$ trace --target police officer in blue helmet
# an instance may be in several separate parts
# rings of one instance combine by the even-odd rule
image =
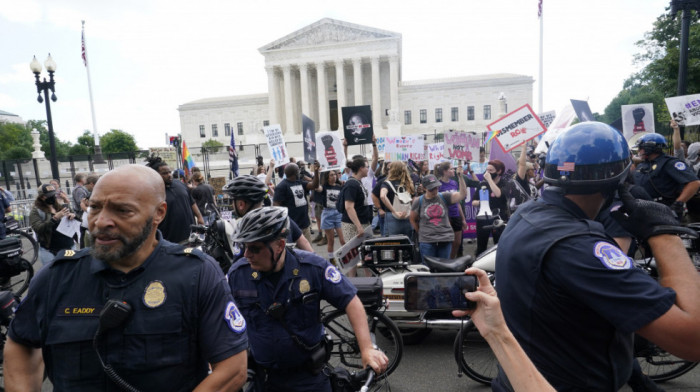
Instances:
[[[700,181],[691,167],[685,162],[675,157],[665,154],[664,150],[667,146],[666,140],[662,135],[655,133],[643,135],[637,142],[638,155],[644,160],[638,164],[634,173],[635,182],[644,188],[654,200],[670,206],[679,218],[682,218],[685,203],[700,190]]]
[[[545,181],[550,184],[541,199],[523,204],[512,217],[500,240],[496,263],[497,287],[506,321],[516,338],[544,376],[558,390],[618,391],[630,377],[633,364],[633,336],[635,332],[675,355],[690,360],[700,360],[700,277],[691,262],[677,233],[683,232],[669,207],[656,202],[634,199],[622,184],[630,169],[630,155],[626,142],[619,132],[603,123],[584,122],[573,126],[558,137],[548,151],[544,174]],[[638,240],[648,243],[656,259],[661,277],[659,283],[634,266],[633,262],[594,219],[600,210],[610,202],[617,189],[623,202],[622,207],[613,212],[613,217]],[[491,386],[496,391],[512,390],[507,377],[501,371]]]
[[[248,324],[248,335],[253,359],[262,372],[258,372],[265,391],[288,391],[331,392],[330,379],[322,370],[330,354],[320,317],[320,301],[325,300],[337,308],[345,310],[355,333],[361,352],[363,365],[371,366],[378,374],[386,370],[388,359],[384,353],[373,348],[363,305],[357,296],[355,287],[329,262],[313,253],[300,250],[292,251],[285,246],[290,222],[286,207],[263,207],[248,212],[240,221],[233,239],[237,243],[245,244],[245,254],[231,268],[228,275],[229,284],[242,313]]]

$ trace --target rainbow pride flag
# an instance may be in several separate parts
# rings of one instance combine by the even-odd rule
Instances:
[[[486,138],[484,145],[485,147],[496,135],[497,131],[490,131]]]
[[[189,175],[190,173],[191,168],[195,166],[195,163],[188,149],[184,140],[182,142],[182,148],[183,166],[186,175]]]

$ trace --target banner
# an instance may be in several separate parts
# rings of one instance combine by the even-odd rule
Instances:
[[[551,125],[547,129],[537,146],[535,150],[536,155],[537,154],[548,151],[548,144],[551,144],[562,131],[568,128],[573,121],[576,114],[572,105],[568,103],[559,113],[555,118]]]
[[[316,160],[318,160],[322,172],[333,170],[344,170],[346,163],[346,158],[344,152],[342,143],[336,132],[324,132],[316,134],[316,144],[318,147],[316,150]]]
[[[167,163],[171,170],[175,170],[178,166],[178,157],[176,149],[172,147],[153,147],[149,149],[150,155],[155,155],[160,157],[163,161]]]
[[[549,111],[539,114],[538,116],[543,124],[548,129],[553,122],[556,117],[556,111]]]
[[[495,139],[504,151],[508,152],[541,134],[546,132],[546,128],[528,104],[527,104],[502,117],[491,124],[487,125],[489,131],[495,132]]]
[[[279,124],[275,124],[268,126],[264,126],[264,133],[267,139],[267,143],[271,157],[275,160],[275,168],[286,164],[290,162],[290,158],[283,137],[281,128]]]
[[[344,135],[348,145],[371,144],[373,136],[372,115],[371,107],[367,104],[362,106],[348,107],[343,107],[342,112]]]
[[[354,237],[339,249],[334,252],[334,257],[340,266],[341,272],[345,273],[358,264],[360,260],[359,248],[365,240],[371,238],[373,235],[372,226],[368,226],[364,227],[364,231],[363,235]]]
[[[463,132],[449,131],[444,134],[445,145],[444,152],[445,157],[447,157],[464,161],[473,161],[479,158],[479,151],[481,144],[481,135],[471,132]]]
[[[645,104],[621,105],[623,135],[628,141],[631,137],[640,132],[655,132],[654,116],[653,103],[643,103]]]
[[[376,137],[377,150],[379,155],[383,155],[385,151],[384,152],[386,142],[386,138],[384,137],[378,137],[377,139]]]
[[[421,161],[425,159],[424,150],[424,140],[422,135],[420,136],[408,136],[386,137],[385,140],[385,161],[402,161],[406,162],[410,159],[416,161]]]
[[[700,94],[695,94],[689,95],[675,97],[665,98],[669,113],[674,120],[681,126],[688,126],[700,124]]]
[[[595,118],[592,113],[587,101],[576,100],[570,99],[571,103],[576,114],[576,115],[580,122],[595,121]]]
[[[444,149],[445,143],[437,143],[433,144],[427,144],[427,152],[429,164],[429,169],[434,170],[435,165],[439,164],[445,160],[444,155]]]
[[[307,115],[302,114],[303,143],[304,147],[304,159],[307,163],[310,168],[316,159],[316,149],[315,124],[313,120],[306,116]]]

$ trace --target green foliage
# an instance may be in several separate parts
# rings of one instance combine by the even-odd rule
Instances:
[[[83,145],[79,144],[76,144],[71,147],[69,151],[69,155],[73,156],[80,155],[91,155],[94,153],[89,148]]]
[[[224,145],[224,144],[218,141],[213,139],[210,139],[202,143],[202,147],[208,148],[210,152],[217,153],[221,151],[221,149]]]
[[[101,136],[100,141],[102,152],[106,154],[124,152],[134,152],[139,150],[135,141],[134,136],[121,130],[113,129]]]
[[[31,158],[32,144],[32,140],[31,135],[25,126],[21,124],[7,123],[0,123],[0,159],[11,159],[28,158],[20,152],[26,151],[29,152],[29,158]]]
[[[6,150],[2,155],[2,159],[12,160],[16,160],[31,159],[32,155],[30,150],[22,146],[14,146]]]
[[[89,130],[85,130],[81,136],[79,136],[77,140],[78,144],[72,147],[79,151],[86,151],[79,154],[87,154],[94,155],[94,147],[95,143],[94,136]],[[77,147],[79,146],[85,147],[82,149]]]

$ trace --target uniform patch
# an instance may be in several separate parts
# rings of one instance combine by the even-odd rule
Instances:
[[[654,170],[656,170],[657,166],[655,163],[654,165],[652,165],[651,169]]]
[[[186,254],[190,254],[193,250],[193,248],[189,247],[187,248],[186,248],[182,251]]]
[[[304,279],[300,281],[299,286],[299,292],[302,294],[304,294],[310,291],[310,285],[308,281],[309,280]]]
[[[239,244],[234,244],[232,251],[234,256],[239,256],[241,253],[241,248],[237,245]]]
[[[233,301],[229,301],[226,306],[224,314],[224,318],[231,330],[237,333],[243,333],[246,329],[246,322],[243,316],[236,306]]]
[[[341,273],[339,271],[336,267],[332,266],[328,266],[325,271],[325,279],[335,284],[339,283],[341,281],[342,277]]]
[[[71,250],[65,250],[64,255],[64,257],[71,257],[75,255],[75,251]]]
[[[686,170],[687,167],[685,163],[680,161],[679,161],[675,163],[674,166],[677,170],[682,171]]]
[[[143,299],[144,305],[150,308],[155,308],[160,306],[166,301],[167,293],[165,287],[161,281],[153,281],[148,284],[144,292]]]
[[[594,245],[594,254],[606,268],[616,270],[628,269],[632,268],[632,260],[617,247],[607,242],[599,241]]]

